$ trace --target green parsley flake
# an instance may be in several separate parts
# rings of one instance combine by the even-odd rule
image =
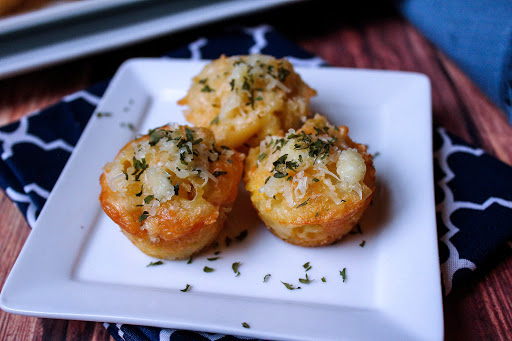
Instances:
[[[263,282],[267,282],[271,276],[271,274],[268,274],[264,276]]]
[[[215,118],[210,121],[210,125],[214,125],[213,124],[217,125],[219,122],[219,117],[218,114]]]
[[[214,92],[215,90],[211,88],[210,87],[207,83],[201,90],[201,92]]]
[[[219,259],[221,257],[211,257],[206,259],[209,261],[214,261]]]
[[[98,112],[97,115],[98,118],[105,117],[111,117],[112,115],[112,113],[106,112]]]
[[[282,67],[281,67],[279,68],[278,69],[278,77],[279,81],[284,82],[289,74],[290,74],[290,71]]]
[[[248,234],[248,230],[243,230],[240,234],[235,237],[236,240],[240,242],[244,240],[247,236]]]
[[[214,171],[213,174],[214,177],[220,177],[218,176],[224,175],[228,173],[227,171]]]
[[[278,172],[274,174],[274,177],[277,178],[283,178],[289,175],[287,174],[289,173],[284,173]]]
[[[143,192],[143,186],[142,184],[140,192],[136,194],[134,194],[138,197],[142,196]]]
[[[214,270],[215,269],[205,266],[203,269],[204,272],[209,273],[213,272]]]
[[[289,290],[294,290],[301,289],[301,287],[296,287],[291,284],[284,282],[281,281],[282,284]]]
[[[150,213],[146,211],[142,211],[144,212],[139,216],[139,222],[142,224],[143,221],[148,218],[149,214]]]
[[[315,182],[319,182],[320,180],[317,178],[313,178],[314,183]]]
[[[154,198],[154,195],[149,195],[144,198],[144,202],[145,204],[149,204]]]
[[[364,239],[359,245],[360,247],[364,247],[366,243],[366,242]]]
[[[149,143],[151,146],[155,146],[160,140],[161,139],[170,133],[170,131],[159,129],[150,129],[148,134],[149,138]]]
[[[243,327],[249,329],[250,327],[250,325],[248,323],[244,322],[242,324]]]
[[[203,138],[199,138],[199,139],[193,141],[192,144],[192,145],[196,145],[202,142],[203,140]]]
[[[346,280],[346,268],[343,268],[342,272],[341,270],[340,272],[340,276],[342,277],[344,283]]]
[[[305,279],[301,278],[299,278],[299,282],[305,284],[309,284],[315,280],[313,280],[309,279],[308,275],[306,273],[306,277]]]
[[[191,264],[193,261],[193,257],[190,257],[187,262],[187,264]]]
[[[263,153],[257,156],[259,157],[257,158],[259,162],[260,162],[267,157],[267,154],[265,153]]]
[[[162,261],[157,261],[155,262],[151,262],[147,265],[146,266],[146,267],[155,266],[161,265],[164,264]]]
[[[189,290],[191,287],[188,283],[184,289],[180,289],[181,292],[185,292],[189,291]]]
[[[310,199],[309,197],[307,200],[297,206],[296,208],[299,208],[306,205]]]
[[[193,142],[194,138],[194,130],[190,129],[187,127],[185,127],[185,129],[187,141],[192,142]]]
[[[135,181],[139,181],[139,179],[142,174],[149,166],[146,162],[145,158],[142,158],[140,161],[133,157],[133,166],[135,170],[131,175],[135,175]]]
[[[238,270],[241,264],[240,262],[236,262],[232,264],[232,269],[233,271],[236,275],[236,277],[240,275],[240,274],[239,270]]]
[[[322,276],[321,281],[325,283],[326,281],[325,277],[323,277]]]

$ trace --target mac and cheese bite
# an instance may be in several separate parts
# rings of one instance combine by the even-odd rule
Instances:
[[[331,244],[346,235],[357,223],[370,203],[375,187],[375,171],[371,157],[365,145],[353,142],[348,135],[348,128],[344,126],[337,127],[332,125],[322,115],[317,115],[312,119],[307,120],[299,130],[290,129],[286,134],[267,136],[257,147],[251,148],[246,160],[244,179],[247,189],[250,193],[252,202],[266,226],[277,236],[289,243],[304,246],[319,246]]]
[[[222,57],[207,64],[199,74],[193,78],[192,83],[186,96],[177,103],[181,105],[188,105],[184,115],[188,121],[196,126],[208,127],[213,131],[218,142],[232,148],[238,148],[244,146],[255,146],[268,135],[284,134],[289,128],[298,128],[305,119],[310,116],[309,103],[311,97],[315,95],[316,91],[308,86],[295,71],[289,60],[258,54],[252,54],[245,56]]]
[[[152,130],[146,135],[126,144],[119,152],[113,161],[106,164],[100,179],[101,188],[100,203],[106,214],[121,227],[122,232],[143,252],[153,257],[164,259],[182,259],[187,258],[203,249],[213,242],[222,228],[227,215],[237,195],[238,186],[243,170],[244,155],[227,147],[216,144],[213,133],[205,128],[194,128],[175,124]]]

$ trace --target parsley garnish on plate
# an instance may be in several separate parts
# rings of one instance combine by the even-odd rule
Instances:
[[[309,279],[308,275],[306,273],[306,277],[305,279],[301,278],[299,278],[299,282],[305,284],[309,284],[315,280],[313,280]]]
[[[322,277],[321,280],[322,282],[326,282],[326,281],[325,277]]]
[[[243,327],[249,329],[250,327],[250,325],[248,323],[244,322],[242,324]]]
[[[247,236],[248,234],[248,230],[243,230],[240,234],[235,237],[236,240],[240,242],[244,240]]]
[[[342,272],[341,270],[340,272],[340,276],[342,277],[344,283],[346,279],[346,268],[343,268]]]
[[[184,289],[180,289],[181,292],[185,292],[189,291],[189,290],[191,287],[188,283]]]
[[[97,115],[98,118],[105,117],[111,117],[112,115],[112,113],[108,112],[98,112]]]
[[[364,239],[359,245],[360,247],[364,247],[366,243],[366,242]]]
[[[209,267],[205,266],[203,269],[204,272],[209,273],[214,271],[214,269]]]
[[[310,262],[308,262],[304,264],[303,267],[305,270],[306,271],[310,270],[312,267],[310,264]]]
[[[211,257],[206,259],[209,261],[214,261],[219,259],[221,257]]]
[[[236,262],[232,264],[232,269],[233,271],[236,275],[236,277],[240,275],[240,274],[239,270],[238,270],[241,264],[240,262]]]
[[[268,274],[264,276],[263,282],[267,282],[268,280],[271,276],[271,274]]]
[[[284,282],[281,281],[282,284],[289,290],[294,290],[301,289],[301,287],[296,287],[291,284]]]
[[[155,266],[161,265],[164,264],[162,261],[157,261],[155,262],[151,262],[147,265],[146,266],[146,267]]]

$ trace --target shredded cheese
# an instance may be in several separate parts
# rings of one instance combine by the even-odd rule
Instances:
[[[227,148],[216,148],[211,138],[204,142],[205,134],[197,134],[194,130],[187,127],[184,132],[178,125],[150,131],[148,139],[139,139],[132,142],[129,148],[113,162],[106,164],[105,169],[107,184],[114,192],[127,193],[129,188],[140,188],[140,192],[134,195],[133,199],[139,202],[136,206],[142,206],[149,216],[155,215],[161,203],[171,200],[181,191],[190,192],[196,189],[195,194],[210,181],[218,184],[218,179],[209,171],[210,165],[221,157],[229,158],[235,153]]]
[[[288,205],[294,207],[303,202],[312,184],[317,183],[327,188],[331,201],[341,203],[347,192],[357,194],[361,199],[363,181],[366,171],[366,167],[362,155],[355,149],[346,147],[346,143],[338,138],[342,135],[335,133],[335,128],[323,120],[321,126],[314,128],[316,132],[307,134],[303,131],[290,129],[285,137],[269,136],[259,144],[259,155],[257,163],[258,167],[268,172],[268,177],[258,191],[273,199],[277,195],[281,194]]]

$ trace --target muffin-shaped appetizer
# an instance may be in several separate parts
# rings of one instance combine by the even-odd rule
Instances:
[[[244,155],[231,150],[227,147],[216,145],[213,134],[209,129],[174,125],[156,129],[124,146],[112,162],[106,164],[100,179],[101,188],[100,203],[106,214],[121,227],[123,233],[142,251],[151,256],[164,259],[184,259],[206,247],[214,240],[220,231],[236,197],[238,186],[243,170]]]
[[[366,145],[354,143],[348,136],[348,128],[344,126],[336,127],[328,123],[324,116],[317,115],[312,119],[307,120],[299,131],[289,130],[285,136],[269,136],[262,141],[258,147],[251,148],[247,157],[244,179],[247,189],[250,193],[252,202],[266,226],[276,235],[287,242],[303,246],[317,246],[328,245],[340,239],[351,230],[359,220],[369,204],[374,190],[375,174],[371,155],[367,153]]]
[[[218,142],[233,148],[237,148],[245,144],[255,146],[268,135],[284,134],[289,128],[298,128],[305,119],[310,115],[309,106],[310,98],[317,93],[303,82],[300,76],[296,73],[288,60],[284,59],[279,60],[267,55],[252,54],[247,56],[222,57],[209,63],[197,76],[193,78],[192,84],[186,96],[177,103],[189,106],[184,115],[187,120],[197,126],[208,127],[213,131]]]

